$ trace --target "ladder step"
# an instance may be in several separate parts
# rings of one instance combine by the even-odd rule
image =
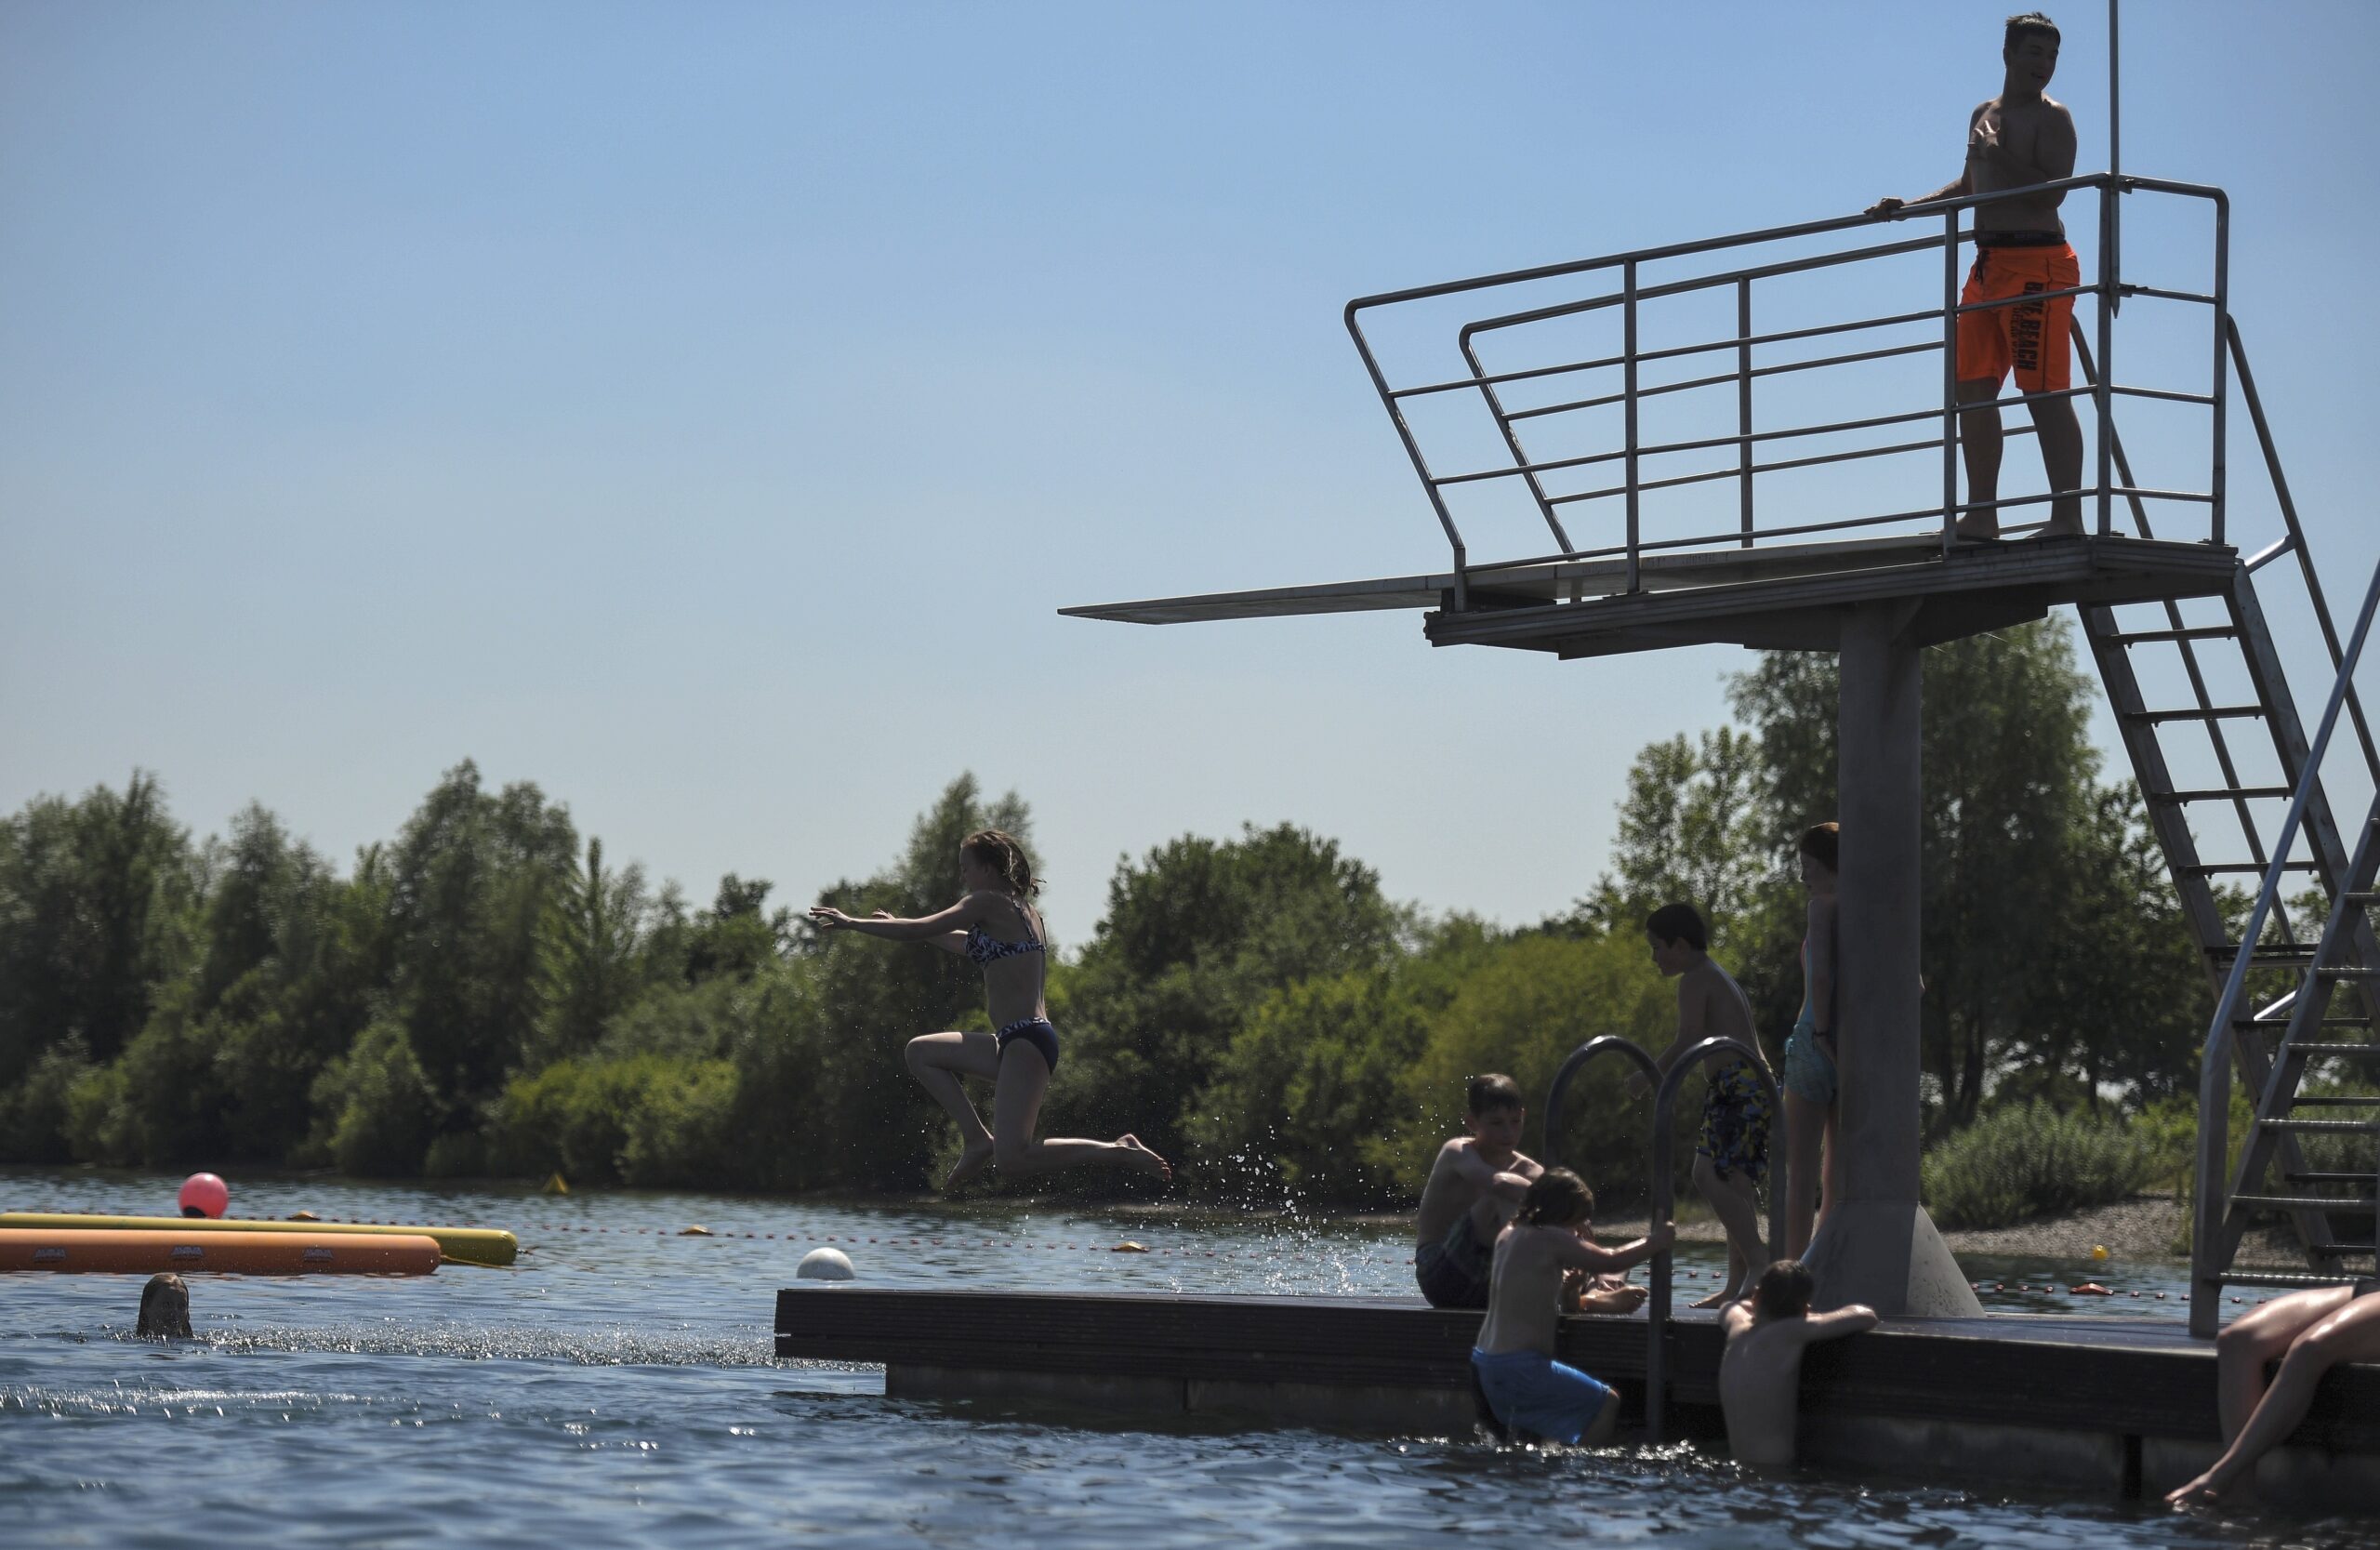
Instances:
[[[2233,1020],[2235,1027],[2252,1027],[2265,1029],[2275,1029],[2286,1027],[2286,1020],[2278,1018],[2268,1019],[2243,1015]],[[2326,1017],[2319,1019],[2317,1026],[2324,1027],[2369,1027],[2369,1020],[2360,1017]]]
[[[2349,891],[2341,895],[2340,903],[2351,906],[2369,907],[2380,902],[2380,892],[2365,891]]]
[[[2227,1271],[2210,1278],[2216,1284],[2298,1290],[2354,1285],[2360,1278],[2350,1276],[2268,1271]]]
[[[2234,719],[2262,719],[2267,713],[2262,706],[2244,706],[2171,709],[2121,712],[2122,720],[2151,725],[2177,722],[2207,722]]]
[[[2109,643],[2127,645],[2141,643],[2239,638],[2239,632],[2231,627],[2197,627],[2189,628],[2158,629],[2111,634],[2105,638]]]
[[[2291,1108],[2310,1107],[2380,1107],[2380,1094],[2327,1094],[2318,1095],[2297,1094],[2291,1099]]]
[[[2255,1122],[2263,1128],[2291,1133],[2369,1133],[2376,1128],[2373,1122],[2362,1120],[2274,1119],[2260,1118]]]
[[[2252,956],[2251,967],[2305,967],[2310,964],[2316,953],[2315,945],[2268,944],[2256,949]],[[2219,965],[2227,967],[2234,960],[2239,950],[2238,944],[2228,944],[2207,948],[2209,958]]]
[[[2351,1210],[2362,1211],[2371,1209],[2371,1200],[2342,1197],[2317,1197],[2240,1195],[2231,1198],[2234,1206],[2280,1211],[2313,1210],[2319,1211]]]
[[[2380,978],[2380,969],[2339,966],[2322,966],[2315,969],[2314,973],[2323,978],[2365,980]]]
[[[2313,1256],[2329,1259],[2371,1256],[2374,1252],[2374,1245],[2370,1242],[2357,1243],[2336,1243],[2311,1246],[2307,1252]]]
[[[2380,1189],[2380,1173],[2345,1172],[2295,1172],[2283,1174],[2285,1182],[2294,1185],[2329,1185],[2357,1187],[2368,1190]]]
[[[2270,863],[2230,863],[2201,864],[2175,869],[2181,876],[2206,876],[2234,874],[2260,875],[2268,869]],[[2316,864],[2311,859],[2303,861],[2291,861],[2281,864],[2282,871],[2311,872],[2316,870]]]
[[[2184,790],[2163,793],[2149,793],[2146,799],[2151,802],[2174,805],[2203,801],[2248,799],[2287,799],[2294,794],[2293,788],[2286,787],[2243,787],[2238,788]]]
[[[2347,1058],[2380,1058],[2380,1041],[2371,1042],[2301,1042],[2285,1046],[2282,1054],[2299,1054],[2311,1058],[2343,1057]]]

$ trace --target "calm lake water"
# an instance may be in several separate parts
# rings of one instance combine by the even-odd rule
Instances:
[[[453,1265],[420,1279],[196,1278],[193,1344],[132,1340],[139,1278],[21,1275],[0,1278],[0,1517],[7,1544],[211,1545],[232,1543],[399,1544],[441,1540],[609,1545],[832,1544],[1247,1546],[1613,1543],[1653,1539],[1675,1546],[2141,1546],[2338,1543],[2380,1550],[2380,1523],[2175,1517],[2141,1507],[1803,1473],[1758,1477],[1689,1447],[1606,1451],[1502,1449],[1468,1441],[1130,1425],[1094,1416],[887,1401],[878,1370],[782,1361],[772,1357],[773,1296],[805,1251],[832,1239],[871,1284],[1409,1295],[1408,1245],[1387,1225],[1066,1213],[998,1207],[890,1209],[677,1195],[535,1195],[234,1178],[236,1212],[508,1226],[524,1249],[511,1271]],[[166,1212],[178,1178],[0,1170],[6,1209]],[[2014,1285],[2096,1278],[2146,1295],[2123,1306],[2180,1316],[2174,1268],[1977,1260],[1972,1275]],[[1986,1305],[2105,1313],[2109,1303],[2009,1291]],[[1125,1237],[1161,1251],[1143,1257],[1105,1252]],[[1716,1256],[1687,1245],[1679,1263],[1709,1272]],[[677,1238],[691,1222],[738,1237]]]

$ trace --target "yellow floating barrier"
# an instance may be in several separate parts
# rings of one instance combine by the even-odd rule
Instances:
[[[148,1274],[165,1271],[287,1275],[329,1273],[424,1275],[435,1272],[442,1257],[438,1243],[425,1235],[248,1232],[12,1227],[0,1229],[0,1272],[25,1271]]]
[[[190,1218],[11,1212],[0,1214],[0,1230],[26,1228],[129,1231],[235,1232],[278,1234],[418,1236],[432,1239],[446,1260],[495,1266],[512,1265],[518,1255],[518,1242],[513,1233],[497,1229],[372,1224]]]

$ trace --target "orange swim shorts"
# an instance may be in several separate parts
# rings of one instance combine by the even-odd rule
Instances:
[[[2064,391],[2070,383],[2069,325],[2074,298],[2064,296],[2051,299],[1961,312],[1957,326],[1957,375],[1959,381],[2001,380],[2013,371],[2018,391],[2029,394]],[[2076,287],[2079,284],[2079,260],[2069,245],[1979,247],[1960,298],[1963,306]]]

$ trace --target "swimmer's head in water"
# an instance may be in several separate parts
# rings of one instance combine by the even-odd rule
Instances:
[[[1814,1287],[1812,1275],[1800,1260],[1781,1259],[1771,1263],[1757,1281],[1755,1307],[1760,1318],[1772,1319],[1798,1317],[1807,1312]]]
[[[187,1286],[177,1274],[163,1273],[152,1276],[142,1291],[137,1333],[143,1338],[193,1338],[190,1317],[190,1300]]]
[[[1019,899],[1029,898],[1041,889],[1023,847],[1014,837],[999,829],[986,828],[969,834],[961,843],[962,868],[972,866]]]
[[[1518,1210],[1518,1221],[1530,1225],[1571,1226],[1590,1219],[1595,1207],[1591,1190],[1580,1176],[1567,1168],[1556,1167],[1546,1170],[1530,1186]]]

